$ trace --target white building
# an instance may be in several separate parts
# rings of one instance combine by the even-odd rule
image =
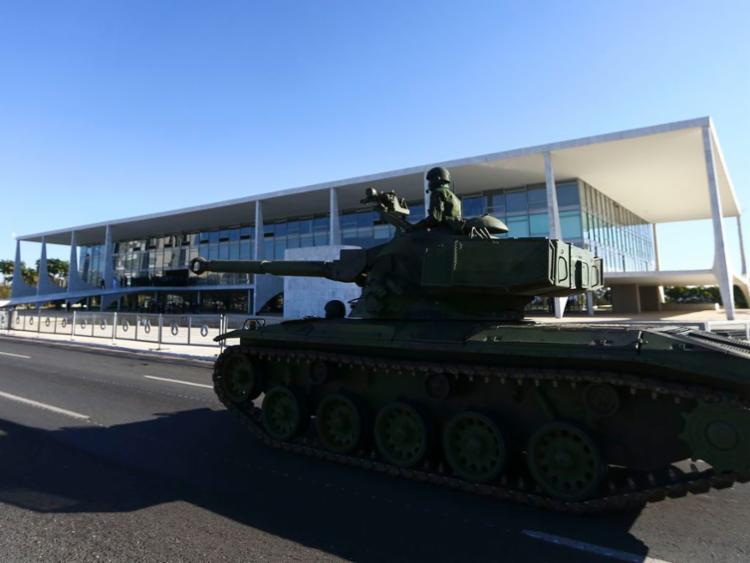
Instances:
[[[102,306],[142,307],[147,300],[193,309],[214,307],[258,311],[270,298],[282,291],[282,281],[271,277],[227,274],[196,278],[189,275],[186,267],[191,257],[283,259],[286,248],[331,245],[373,246],[389,239],[391,228],[378,222],[375,214],[360,205],[365,187],[396,191],[409,202],[415,221],[424,216],[424,173],[435,165],[449,167],[467,216],[489,212],[503,219],[511,229],[510,236],[551,236],[583,246],[604,258],[606,284],[612,287],[615,310],[634,312],[659,308],[659,285],[719,285],[727,318],[734,319],[733,285],[748,295],[748,282],[740,222],[740,208],[711,119],[706,117],[460,159],[256,195],[189,208],[19,236],[16,262],[20,262],[20,241],[41,243],[40,281],[37,288],[24,285],[17,267],[10,306],[58,301],[74,302],[92,298]],[[661,223],[711,218],[716,256],[711,270],[661,271],[654,225]],[[71,269],[67,289],[55,285],[46,274],[46,243],[71,245]],[[736,217],[741,254],[740,271],[730,269],[722,217]]]

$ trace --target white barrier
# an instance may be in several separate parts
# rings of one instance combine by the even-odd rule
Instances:
[[[160,348],[162,344],[173,346],[174,345],[217,347],[223,348],[223,343],[218,343],[213,339],[227,330],[241,327],[248,317],[239,315],[209,314],[183,315],[145,314],[137,313],[105,313],[86,311],[24,310],[4,311],[0,312],[0,329],[48,334],[68,335],[72,339],[76,337],[89,337],[116,340],[127,340],[152,343]]]

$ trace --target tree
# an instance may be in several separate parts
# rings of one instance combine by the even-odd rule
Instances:
[[[69,270],[69,263],[65,260],[54,258],[50,258],[47,262],[47,266],[48,272],[53,279],[59,281],[66,281]],[[0,261],[0,275],[2,275],[2,286],[7,287],[12,284],[12,279],[15,267],[15,261],[4,259]],[[29,285],[33,286],[37,285],[40,260],[36,260],[36,269],[27,267],[24,262],[21,262],[21,271],[24,282]]]
[[[22,277],[24,281],[27,285],[34,286],[37,284],[38,274],[36,269],[25,267],[27,266],[22,266]]]
[[[0,274],[2,275],[4,284],[8,285],[12,279],[13,274],[14,270],[14,260],[4,260],[0,260]]]
[[[68,261],[55,258],[49,258],[47,261],[47,269],[50,276],[57,280],[62,280],[68,277],[69,265]],[[36,260],[37,273],[39,270],[40,264],[40,260]]]
[[[669,302],[684,303],[721,303],[720,293],[718,287],[714,286],[696,286],[692,287],[678,286],[664,287],[665,296]]]

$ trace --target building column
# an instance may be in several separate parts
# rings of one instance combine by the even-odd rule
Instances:
[[[587,314],[590,316],[594,315],[594,291],[588,291],[585,293]]]
[[[59,291],[59,287],[50,280],[48,269],[47,250],[45,237],[42,237],[41,253],[38,270],[37,295],[42,295],[54,293]]]
[[[544,161],[545,178],[549,224],[549,238],[552,239],[562,240],[559,212],[552,160],[550,152],[548,151],[543,153]],[[563,317],[567,301],[567,297],[554,297],[554,307],[555,317],[559,319]]]
[[[11,298],[33,296],[36,292],[36,288],[33,287],[26,284],[23,278],[22,267],[20,243],[21,242],[18,238],[16,241],[16,249],[12,282],[11,293]]]
[[[715,250],[714,271],[719,283],[720,291],[727,319],[735,320],[735,313],[732,278],[728,261],[722,218],[722,209],[716,174],[712,135],[710,125],[702,126],[703,145],[712,218]]]
[[[263,260],[264,234],[264,228],[262,202],[258,199],[255,203],[254,232],[254,260]],[[254,273],[253,278],[253,300],[251,314],[256,314],[262,303],[259,303],[258,294],[258,289],[260,276]]]
[[[105,290],[110,290],[114,288],[114,276],[113,249],[112,230],[111,225],[106,225],[105,232],[104,255],[102,276],[103,276]]]
[[[341,245],[340,214],[338,199],[338,190],[335,188],[329,188],[329,245]]]
[[[70,240],[70,249],[69,268],[67,286],[68,292],[71,293],[79,289],[80,289],[80,281],[78,266],[78,250],[77,248],[75,231],[72,230]]]
[[[652,235],[654,247],[655,270],[660,272],[660,258],[657,235],[656,225],[652,223]]]
[[[262,205],[262,202],[259,200],[255,202],[255,222],[254,229],[255,227],[254,246],[254,260],[261,260],[263,257],[263,249],[264,229]]]
[[[105,227],[104,254],[102,268],[102,275],[104,287],[104,291],[109,291],[116,288],[114,273],[113,253],[114,245],[112,238],[112,229],[110,224]],[[105,311],[111,304],[117,300],[117,295],[102,293],[100,299],[100,310]]]
[[[87,283],[81,278],[78,266],[78,249],[76,239],[76,233],[71,230],[70,241],[70,251],[69,268],[67,286],[67,292],[72,294],[76,292],[97,289]]]
[[[740,254],[741,260],[741,272],[743,276],[747,276],[746,256],[744,248],[744,241],[742,229],[741,218],[741,214],[738,214],[736,218],[737,225],[738,231],[738,237]]]

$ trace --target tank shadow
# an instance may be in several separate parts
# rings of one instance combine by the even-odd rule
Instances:
[[[587,555],[534,540],[521,533],[525,530],[543,531],[646,556],[648,549],[628,532],[639,511],[586,517],[555,514],[450,491],[269,450],[256,442],[228,413],[204,408],[156,416],[152,419],[107,427],[73,427],[49,432],[0,420],[0,501],[34,511],[50,513],[128,512],[180,499],[245,525],[340,557],[365,561],[402,560],[460,561],[509,560],[558,560],[587,561]]]

